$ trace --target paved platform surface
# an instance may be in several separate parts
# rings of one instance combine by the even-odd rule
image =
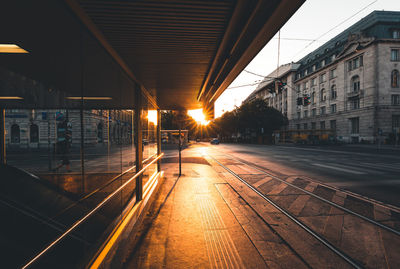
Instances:
[[[217,186],[226,184],[209,165],[184,163],[183,168],[183,175],[178,178],[176,164],[165,164],[163,167],[166,171],[164,184],[155,203],[141,227],[140,236],[132,236],[132,249],[128,250],[123,262],[123,268],[243,268],[247,267],[254,268],[265,268],[266,266],[263,258],[241,227],[235,216],[223,199],[218,191]]]
[[[162,168],[165,172],[164,181],[154,203],[144,220],[138,232],[127,236],[128,240],[127,247],[115,257],[116,262],[110,264],[112,268],[352,268],[351,265],[300,227],[221,167],[212,156],[218,157],[218,151],[210,151],[207,146],[197,145],[183,151],[183,162],[182,176],[178,177],[178,166],[174,153],[167,153]],[[355,217],[345,215],[338,209],[315,202],[309,203],[310,198],[290,192],[281,184],[273,184],[268,190],[268,195],[286,195],[293,198],[288,209],[293,214],[355,260],[361,267],[372,268],[394,268],[400,266],[398,256],[400,246],[398,238]],[[236,163],[231,160],[224,163],[238,174],[248,176],[254,186],[263,191],[271,181],[270,177],[261,176],[249,166]],[[292,212],[313,212],[307,215]]]

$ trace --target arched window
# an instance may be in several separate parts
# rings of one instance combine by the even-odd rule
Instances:
[[[357,76],[353,76],[351,80],[351,87],[353,92],[358,92],[360,89],[360,80],[359,76],[355,75]]]
[[[397,70],[393,70],[391,74],[391,87],[394,88],[398,88],[399,86],[399,71]]]
[[[323,89],[321,89],[320,94],[320,101],[322,102],[326,101],[326,91],[323,87]]]
[[[38,143],[39,141],[39,130],[38,125],[34,124],[31,124],[30,127],[30,143]]]
[[[336,85],[332,85],[331,88],[331,99],[333,100],[337,98],[337,94]]]
[[[20,129],[19,125],[15,124],[14,123],[11,127],[11,143],[20,143]]]
[[[311,97],[311,103],[314,104],[315,104],[315,92],[312,92]]]

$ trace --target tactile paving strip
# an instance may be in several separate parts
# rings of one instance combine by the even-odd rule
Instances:
[[[204,188],[204,186],[197,186],[196,197],[199,207],[207,250],[211,268],[245,268],[231,237],[217,208],[209,195],[199,189]]]

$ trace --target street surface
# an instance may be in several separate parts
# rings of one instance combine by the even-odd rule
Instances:
[[[300,147],[292,146],[274,146],[262,145],[226,144],[212,145],[205,143],[200,143],[214,152],[225,153],[267,169],[272,172],[276,172],[288,176],[297,176],[308,177],[312,179],[340,189],[347,190],[360,195],[379,201],[400,207],[400,149],[394,150],[383,150],[379,151],[374,147],[360,147],[348,146],[326,147],[318,147],[304,146]]]

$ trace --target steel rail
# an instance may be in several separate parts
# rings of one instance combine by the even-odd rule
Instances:
[[[22,269],[28,268],[31,265],[50,249],[53,247],[65,237],[91,216],[96,212],[106,203],[112,198],[119,192],[123,189],[130,183],[143,173],[148,167],[160,159],[164,154],[165,153],[162,153],[159,155],[144,167],[137,173],[128,180],[112,193],[109,195],[101,202],[87,214],[79,220],[74,223],[71,227],[55,240],[40,252],[38,254],[22,267]]]
[[[328,204],[346,212],[362,219],[381,228],[400,236],[400,231],[394,229],[378,222],[362,215],[358,213],[344,207],[328,200],[313,193],[297,186],[278,177],[271,174],[253,164],[249,164],[240,160],[236,159],[238,158],[232,158],[235,160],[241,163],[242,164],[248,165],[261,172],[277,180],[290,186],[307,194],[324,202],[328,203]]]
[[[345,253],[338,249],[329,242],[320,236],[311,229],[278,205],[273,201],[267,197],[250,184],[235,173],[227,167],[225,166],[212,156],[208,155],[211,158],[236,178],[242,182],[252,190],[258,195],[277,209],[291,220],[298,225],[316,239],[336,254],[343,259],[353,267],[359,269],[364,268],[361,266]]]

